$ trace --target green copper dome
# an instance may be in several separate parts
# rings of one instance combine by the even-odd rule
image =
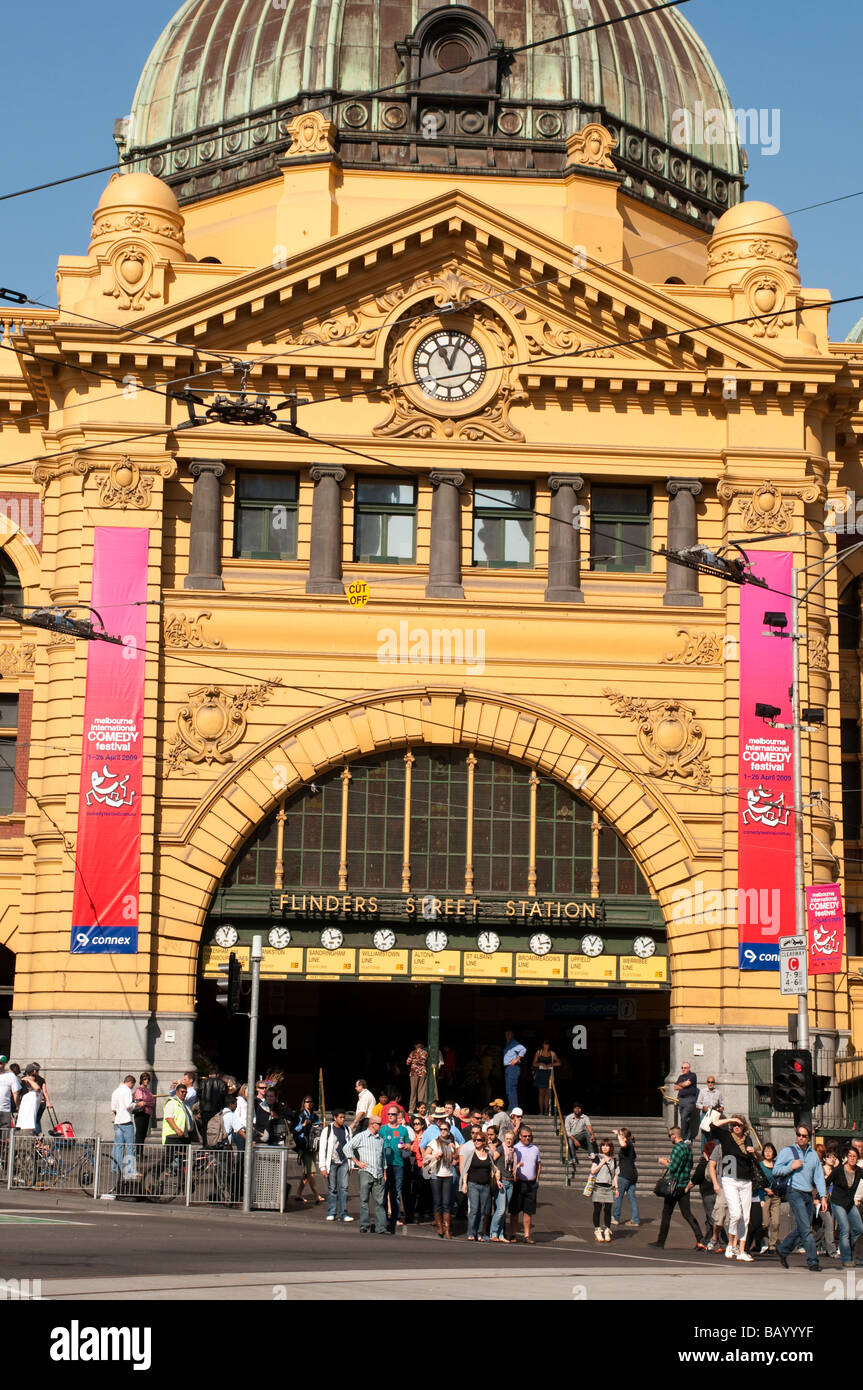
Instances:
[[[719,143],[709,112],[730,112],[731,102],[710,55],[686,19],[672,9],[561,39],[512,55],[508,50],[642,9],[641,0],[485,0],[449,5],[430,0],[285,0],[283,9],[266,0],[187,0],[162,35],[145,65],[128,121],[118,122],[117,139],[124,158],[174,184],[181,201],[272,175],[287,144],[286,125],[300,110],[323,107],[339,129],[339,154],[346,166],[440,168],[537,176],[561,173],[567,136],[592,120],[599,120],[618,136],[614,160],[628,177],[627,190],[702,222],[740,200],[743,164],[733,120],[727,121]]]

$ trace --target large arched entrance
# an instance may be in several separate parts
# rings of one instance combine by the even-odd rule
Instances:
[[[608,820],[574,790],[525,762],[471,747],[416,743],[343,762],[286,795],[239,849],[214,897],[203,937],[199,974],[197,1039],[202,1052],[229,1069],[245,1065],[245,1019],[230,1024],[215,1000],[217,968],[233,949],[245,962],[253,933],[264,936],[260,1069],[283,1074],[287,1093],[304,1090],[322,1069],[329,1101],[351,1101],[355,1076],[408,1093],[404,1061],[416,1038],[426,1039],[439,1007],[441,1052],[450,1064],[438,1089],[479,1105],[504,1092],[500,1061],[504,1029],[513,1028],[530,1053],[547,1037],[563,1060],[558,1083],[564,1105],[576,1095],[604,1113],[649,1114],[665,1065],[670,983],[662,911],[632,853]],[[533,1106],[528,1072],[523,1104]]]

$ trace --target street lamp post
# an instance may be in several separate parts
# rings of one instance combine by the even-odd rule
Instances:
[[[262,956],[262,937],[256,934],[252,939],[250,955],[251,985],[249,1040],[247,1080],[247,1105],[243,1184],[243,1212],[250,1212],[252,1200],[252,1177],[255,1116],[256,1065],[260,986],[260,971]]]

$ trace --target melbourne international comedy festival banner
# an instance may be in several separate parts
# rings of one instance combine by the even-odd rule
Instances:
[[[71,944],[72,953],[137,953],[141,831],[142,739],[144,705],[146,596],[149,531],[141,528],[95,528],[92,605],[103,618],[107,632],[124,637],[123,646],[94,641],[88,645],[83,744],[79,799],[77,849]]]
[[[791,729],[775,729],[754,714],[756,702],[779,707],[776,723],[790,725],[793,672],[796,656],[791,638],[791,598],[792,556],[788,552],[759,553],[751,571],[770,586],[743,585],[740,592],[740,699],[738,849],[738,917],[739,967],[744,970],[779,969],[779,937],[795,935],[795,896],[793,776],[793,737]],[[764,612],[785,613],[784,637],[773,635],[764,624]]]

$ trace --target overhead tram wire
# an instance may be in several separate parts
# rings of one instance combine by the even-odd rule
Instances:
[[[605,28],[690,3],[690,0],[664,0],[660,4],[610,18],[578,28],[556,33],[548,37],[515,47],[506,47],[507,54],[516,55],[566,39]],[[399,90],[404,87],[417,87],[423,82],[439,75],[430,73],[361,92],[344,92],[327,103],[298,112],[297,115],[322,114],[331,112],[347,101],[364,101]],[[111,165],[50,181],[31,187],[0,195],[0,202],[13,199],[104,173],[118,172],[118,164]],[[261,115],[260,111],[245,124],[231,128],[230,135],[246,134],[260,123]],[[191,150],[214,139],[212,130],[195,140],[181,145],[183,149]],[[490,58],[486,56],[469,60],[458,68],[459,75],[475,65],[488,64]]]

